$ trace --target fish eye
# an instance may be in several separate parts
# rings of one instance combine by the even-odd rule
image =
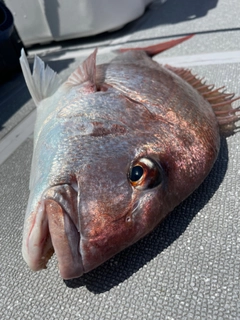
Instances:
[[[162,169],[160,165],[160,164],[153,160],[148,158],[141,158],[135,161],[134,161],[129,171],[128,177],[131,185],[135,188],[139,190],[143,190],[153,188],[159,185],[162,181]]]
[[[129,177],[130,181],[135,182],[139,180],[139,178],[140,180],[144,172],[143,168],[139,165],[137,165],[133,167],[130,171]]]

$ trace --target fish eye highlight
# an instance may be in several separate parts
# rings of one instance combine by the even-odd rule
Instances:
[[[142,158],[135,161],[134,161],[129,171],[128,178],[131,185],[135,188],[139,190],[144,190],[153,188],[159,185],[162,181],[162,169],[160,165],[155,161],[151,159],[147,158]]]

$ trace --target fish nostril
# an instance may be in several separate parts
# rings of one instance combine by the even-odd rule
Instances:
[[[126,222],[129,223],[132,221],[131,217],[129,216],[126,217]]]
[[[108,86],[107,86],[103,84],[98,84],[100,85],[96,85],[98,86],[96,87],[98,92],[104,92],[108,91]]]

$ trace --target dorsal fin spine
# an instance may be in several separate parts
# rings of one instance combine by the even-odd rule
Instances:
[[[72,86],[76,86],[86,82],[90,82],[91,84],[96,85],[96,61],[97,49],[94,50],[94,51],[81,65],[71,74],[66,82],[67,85]]]

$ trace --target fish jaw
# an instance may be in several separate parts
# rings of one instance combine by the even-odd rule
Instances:
[[[58,263],[61,276],[65,279],[75,278],[81,276],[84,271],[81,256],[79,250],[80,234],[78,228],[78,220],[76,206],[76,191],[70,186],[66,184],[49,188],[42,197],[41,201],[37,204],[36,209],[29,216],[25,223],[23,241],[22,251],[24,259],[30,268],[34,271],[38,271],[46,268],[47,262],[55,251],[58,261]]]

